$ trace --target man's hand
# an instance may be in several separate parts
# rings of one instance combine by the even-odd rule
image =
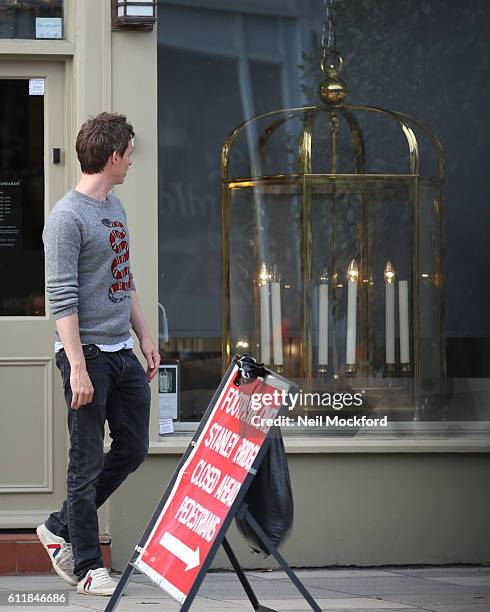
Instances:
[[[159,369],[160,361],[161,361],[160,354],[156,350],[150,337],[146,337],[141,340],[140,345],[140,349],[146,360],[148,364],[146,374],[148,382],[151,382],[157,373]]]
[[[81,366],[71,368],[70,380],[70,384],[72,392],[72,397],[71,408],[77,410],[82,406],[91,402],[94,394],[94,389],[91,381],[85,366],[85,363]]]

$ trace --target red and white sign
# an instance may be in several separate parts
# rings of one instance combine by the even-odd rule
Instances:
[[[282,404],[277,388],[259,380],[237,386],[233,384],[239,367],[235,367],[228,378],[216,403],[193,449],[179,471],[175,484],[147,541],[144,545],[134,565],[179,602],[185,602],[247,476],[252,469],[255,459]]]

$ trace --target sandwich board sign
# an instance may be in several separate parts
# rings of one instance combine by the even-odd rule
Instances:
[[[239,510],[244,496],[268,448],[274,422],[287,407],[287,402],[293,383],[259,366],[260,375],[253,378],[247,375],[239,358],[235,357],[213,398],[193,438],[131,558],[106,611],[114,609],[134,569],[138,569],[181,604],[181,610],[188,610],[219,547],[222,543],[245,589],[246,579],[226,540],[223,542],[227,529]],[[303,594],[303,588],[289,575]]]

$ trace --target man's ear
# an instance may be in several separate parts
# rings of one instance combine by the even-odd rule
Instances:
[[[114,151],[111,156],[111,161],[112,163],[116,163],[120,160],[120,156],[118,152],[116,151]]]

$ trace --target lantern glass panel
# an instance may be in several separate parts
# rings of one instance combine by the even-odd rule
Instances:
[[[298,378],[300,369],[300,348],[302,328],[300,316],[302,291],[301,256],[298,235],[300,231],[300,188],[292,183],[284,185],[256,185],[244,188],[230,189],[230,223],[229,246],[230,278],[230,338],[231,350],[235,352],[249,352],[268,365],[285,369],[291,377]],[[267,272],[261,276],[264,264]]]
[[[128,2],[123,0],[125,5],[118,6],[118,17],[126,16],[141,17],[154,17],[154,7],[143,4],[149,0],[131,0]]]
[[[312,274],[310,307],[311,311],[312,385],[317,391],[332,392],[360,392],[372,411],[388,411],[397,419],[411,418],[413,414],[413,379],[402,372],[400,356],[399,280],[406,284],[407,292],[409,346],[413,346],[413,313],[410,302],[412,294],[414,182],[411,178],[360,175],[352,177],[314,177],[306,191],[306,197],[311,199],[312,221]],[[349,372],[347,355],[349,314],[349,291],[348,268],[353,259],[357,265],[355,328],[355,372]],[[387,286],[385,271],[389,261],[394,271],[391,288]],[[391,306],[388,315],[391,320],[391,328],[387,329],[387,301],[391,291]],[[391,354],[388,350],[387,336],[391,338]],[[326,315],[328,323],[321,325],[321,318]],[[328,281],[325,283],[325,267],[328,271]]]
[[[445,375],[444,321],[442,271],[442,195],[438,186],[431,181],[421,179],[418,193],[418,202],[420,234],[419,238],[418,301],[420,329],[420,384],[421,388],[420,407],[424,419],[430,419],[441,413],[444,403],[442,399],[442,382]]]
[[[329,362],[331,374],[345,374],[348,282],[347,273],[350,262],[355,259],[359,272],[357,292],[357,332],[356,336],[358,373],[372,377],[383,377],[385,373],[386,356],[385,285],[384,273],[387,262],[391,262],[395,272],[395,281],[403,279],[411,283],[412,241],[411,223],[413,208],[410,198],[410,182],[406,179],[388,180],[384,178],[375,179],[363,176],[350,179],[333,179],[323,183],[318,180],[312,186],[312,286],[320,285],[324,267],[328,269],[329,301]],[[313,361],[318,371],[319,328],[316,324],[313,333]],[[311,305],[313,322],[318,320],[318,305],[314,298]],[[395,340],[400,336],[395,327]]]

